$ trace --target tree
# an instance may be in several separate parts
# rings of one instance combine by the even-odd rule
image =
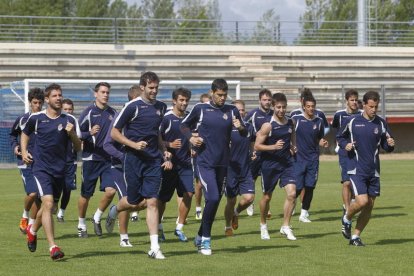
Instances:
[[[280,24],[279,26],[280,16],[275,13],[274,9],[269,9],[262,15],[261,19],[257,23],[251,39],[253,42],[263,44],[280,44],[279,34]]]

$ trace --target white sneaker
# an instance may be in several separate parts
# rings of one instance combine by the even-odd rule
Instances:
[[[151,258],[156,259],[165,259],[165,257],[161,251],[160,249],[156,250],[151,250],[148,252],[148,256]]]
[[[248,215],[249,216],[253,216],[254,212],[254,205],[253,203],[247,207],[246,211]]]
[[[270,240],[270,235],[269,237],[268,229],[266,228],[261,228],[261,239],[264,240]]]
[[[120,246],[123,247],[133,247],[131,243],[130,244],[129,239],[124,239],[120,242]]]
[[[296,238],[293,234],[293,232],[291,228],[289,227],[291,226],[283,226],[280,228],[280,232],[282,235],[286,235],[287,239],[290,240],[296,240]]]
[[[302,222],[306,223],[310,223],[311,221],[307,216],[303,215],[302,215],[300,216],[299,217],[299,221]]]

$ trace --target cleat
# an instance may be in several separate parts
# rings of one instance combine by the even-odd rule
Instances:
[[[194,239],[194,240],[193,242],[195,247],[200,248],[202,239],[201,237],[197,235]]]
[[[246,211],[248,215],[249,216],[253,216],[254,212],[254,205],[253,203],[248,207],[247,207]]]
[[[133,247],[131,243],[130,244],[129,239],[123,239],[120,243],[120,247],[125,247],[123,248],[128,247]]]
[[[271,214],[270,210],[269,210],[266,216],[267,219],[271,219],[272,214]]]
[[[203,255],[207,255],[207,256],[212,254],[211,245],[211,244],[210,240],[205,240],[201,242],[201,244],[199,248],[199,253],[201,253]]]
[[[156,259],[165,259],[165,257],[161,251],[160,249],[156,250],[151,250],[148,252],[148,256],[151,258]]]
[[[202,211],[196,211],[195,219],[198,220],[202,220]]]
[[[233,236],[233,228],[231,227],[225,227],[225,236],[229,237]]]
[[[92,222],[94,226],[94,231],[96,235],[100,237],[101,235],[102,237],[102,230],[101,223],[99,222],[95,222],[95,221],[92,217]]]
[[[311,223],[311,221],[307,216],[303,215],[302,215],[300,216],[299,217],[299,221],[302,222],[307,223]]]
[[[63,216],[61,217],[57,216],[57,221],[61,223],[64,223],[64,217]]]
[[[163,229],[159,229],[158,232],[158,238],[159,242],[165,242],[166,240],[166,239]]]
[[[296,237],[294,235],[292,230],[290,226],[283,226],[280,228],[280,232],[281,234],[286,236],[288,240],[296,240]]]
[[[269,237],[268,229],[266,228],[261,228],[261,239],[264,240],[270,240],[270,235]]]
[[[186,236],[183,231],[179,230],[176,229],[174,233],[174,235],[178,237],[178,239],[182,242],[187,242],[188,240]]]
[[[50,253],[51,258],[55,261],[63,258],[64,256],[64,254],[59,247],[55,245],[51,250]]]
[[[33,225],[28,225],[27,230],[26,228],[27,244],[28,248],[30,252],[35,252],[37,247],[37,235],[35,235],[31,234],[30,230],[32,226]]]
[[[237,230],[239,225],[238,224],[238,216],[234,215],[233,215],[231,223],[232,223],[232,228],[235,230]]]
[[[131,219],[130,217],[131,222],[135,222],[139,221],[138,212],[135,212],[131,213]]]
[[[364,242],[363,244],[360,238],[358,237],[354,239],[350,239],[349,244],[349,245],[358,246],[365,246]]]
[[[111,206],[106,219],[105,226],[106,230],[108,233],[112,233],[113,231],[116,219],[116,216],[113,216],[113,213],[115,213],[116,207],[116,205],[112,205],[114,206]],[[115,211],[114,209],[115,207]]]
[[[88,234],[86,228],[85,229],[81,228],[78,228],[78,237],[81,238],[87,238],[88,236]]]
[[[342,223],[342,233],[345,239],[351,239],[351,233],[352,227],[352,223],[347,223],[345,222],[343,216],[341,221]]]
[[[22,234],[26,234],[26,232],[28,225],[28,218],[24,218],[22,217],[19,224],[19,228]]]

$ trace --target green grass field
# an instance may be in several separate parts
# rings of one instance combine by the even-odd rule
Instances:
[[[176,217],[176,204],[174,199],[167,207],[164,223],[167,241],[160,245],[167,259],[163,261],[149,259],[146,254],[149,248],[149,239],[143,213],[139,222],[130,224],[130,239],[134,248],[119,248],[119,234],[104,234],[102,239],[94,236],[92,224],[88,224],[89,239],[81,239],[77,238],[77,202],[79,190],[74,192],[66,214],[66,222],[62,224],[55,223],[56,241],[66,254],[64,260],[57,262],[51,261],[43,230],[39,232],[37,253],[30,253],[27,248],[25,237],[18,231],[18,222],[21,216],[23,196],[22,184],[17,170],[0,170],[0,175],[2,191],[0,195],[1,209],[0,232],[1,249],[0,258],[0,275],[7,275],[138,275],[142,274],[151,275],[212,275],[216,273],[234,275],[412,275],[414,271],[413,265],[414,255],[414,223],[412,211],[414,207],[413,161],[382,161],[382,184],[381,197],[377,199],[372,218],[362,237],[367,246],[363,248],[350,247],[340,233],[341,199],[340,194],[339,173],[337,162],[328,161],[321,162],[320,177],[310,212],[312,223],[308,224],[299,223],[297,214],[293,217],[291,223],[298,241],[290,241],[279,234],[284,190],[277,189],[271,203],[273,216],[268,224],[272,240],[264,241],[260,240],[258,205],[255,206],[255,215],[249,218],[244,211],[240,218],[239,227],[234,237],[225,238],[224,231],[223,209],[225,202],[223,198],[213,229],[212,245],[213,256],[203,256],[198,254],[192,242],[180,243],[173,234]],[[194,219],[193,209],[188,224],[184,229],[191,241],[200,225]],[[97,207],[98,194],[91,202],[88,214],[90,218]],[[258,200],[261,194],[257,188]]]

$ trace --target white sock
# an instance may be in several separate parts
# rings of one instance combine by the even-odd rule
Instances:
[[[128,241],[129,237],[128,234],[120,234],[120,239],[121,241],[127,239]]]
[[[57,247],[57,245],[54,245],[50,247],[49,250],[50,251],[52,251],[53,248]]]
[[[299,216],[307,216],[308,215],[308,211],[304,209],[301,209],[301,215]]]
[[[151,250],[156,251],[160,249],[160,247],[158,241],[158,235],[150,235]]]
[[[201,212],[202,211],[202,207],[200,206],[198,207],[196,207],[196,212]]]
[[[352,235],[352,239],[351,237],[352,240],[359,238],[359,236],[357,235]]]
[[[182,231],[184,224],[178,223],[176,226],[176,230]]]
[[[232,229],[232,227],[230,226],[225,226],[225,230]]]
[[[57,215],[59,217],[64,217],[65,210],[60,208]]]
[[[93,218],[94,218],[95,223],[99,223],[101,219],[101,217],[103,213],[103,211],[102,211],[98,208],[95,213]]]
[[[237,208],[234,209],[234,214],[235,216],[239,216],[239,211],[238,213]]]
[[[267,229],[267,224],[263,224],[261,223],[260,225],[261,229]]]
[[[22,216],[22,218],[29,218],[29,211],[24,210]]]
[[[85,225],[86,219],[84,218],[79,218],[78,227],[79,228],[86,229],[86,223]]]
[[[349,224],[353,221],[348,220],[345,214],[343,218],[343,219],[345,223]]]
[[[206,240],[211,240],[211,237],[206,237],[202,236],[201,241],[202,239],[202,242]]]
[[[37,232],[33,231],[33,229],[34,228],[30,227],[30,230],[29,230],[32,235],[36,236],[37,234]]]
[[[29,218],[29,222],[28,223],[29,225],[33,225],[35,223],[35,219]]]

